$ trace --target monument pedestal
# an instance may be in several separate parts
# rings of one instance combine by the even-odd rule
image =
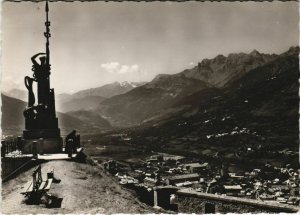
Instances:
[[[58,128],[56,129],[36,129],[24,130],[23,133],[23,138],[26,139],[34,139],[45,138],[43,139],[50,138],[60,138],[60,129]]]
[[[38,129],[24,130],[23,132],[24,144],[23,153],[26,154],[32,154],[35,149],[36,150],[38,154],[44,153],[46,154],[53,153],[60,153],[62,152],[63,144],[63,140],[60,135],[60,129],[58,128],[56,129]],[[33,142],[36,142],[35,146]]]
[[[36,150],[38,154],[47,154],[58,153],[62,153],[63,145],[63,140],[60,136],[59,138],[49,138],[41,139],[43,138],[37,139],[25,139],[24,142],[23,150],[23,154],[33,154],[34,150],[35,151],[34,147],[36,147]]]

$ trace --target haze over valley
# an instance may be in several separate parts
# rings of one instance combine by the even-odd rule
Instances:
[[[57,95],[58,116],[62,130],[68,132],[71,128],[75,128],[83,135],[95,135],[122,131],[131,137],[133,144],[141,144],[167,151],[180,151],[184,148],[190,152],[212,154],[224,151],[226,156],[232,157],[229,152],[232,147],[237,148],[244,147],[248,145],[255,146],[261,145],[279,150],[292,149],[296,151],[298,147],[298,77],[298,59],[299,47],[292,47],[281,55],[260,53],[255,50],[247,54],[243,53],[235,53],[225,56],[219,55],[211,59],[204,59],[196,66],[172,75],[166,74],[157,75],[153,80],[147,83],[138,83],[118,82],[70,94],[63,94]],[[2,123],[4,135],[17,129],[21,131],[24,123],[22,113],[27,103],[18,99],[23,94],[18,91],[12,91],[2,95]]]

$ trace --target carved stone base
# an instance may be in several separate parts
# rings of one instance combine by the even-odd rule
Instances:
[[[33,148],[34,146],[33,142],[36,141],[36,149],[38,154],[44,154],[61,153],[63,148],[63,140],[60,136],[59,138],[46,138],[42,140],[40,139],[25,139],[24,141],[23,154],[32,154],[34,150]]]
[[[48,138],[60,138],[60,130],[59,128],[57,129],[40,129],[24,130],[23,133],[23,138],[26,139],[31,139]]]

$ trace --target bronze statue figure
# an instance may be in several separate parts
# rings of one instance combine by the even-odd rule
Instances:
[[[37,119],[41,113],[45,112],[47,110],[47,106],[42,104],[40,104],[38,105],[26,108],[24,112],[24,114],[25,118],[30,119]]]
[[[39,53],[33,56],[32,56],[31,60],[33,64],[32,69],[33,73],[34,72],[33,76],[35,79],[35,81],[39,82],[39,80],[47,78],[49,74],[50,69],[46,62],[47,62],[47,58],[46,53]],[[40,63],[40,65],[37,61],[36,58],[42,55],[42,57],[39,57]]]
[[[25,85],[28,91],[28,107],[32,107],[34,105],[35,101],[35,97],[33,91],[32,86],[34,79],[27,76],[26,76],[24,80],[25,81]]]

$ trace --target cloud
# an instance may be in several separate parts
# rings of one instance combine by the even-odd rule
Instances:
[[[120,63],[116,62],[109,62],[107,63],[101,64],[101,68],[102,68],[106,71],[110,73],[121,74],[127,74],[140,72],[140,68],[139,66],[135,64],[130,66],[126,65],[121,65]]]
[[[120,65],[118,62],[111,62],[107,63],[101,64],[101,67],[107,71],[108,72],[113,73],[117,73],[119,71]]]

